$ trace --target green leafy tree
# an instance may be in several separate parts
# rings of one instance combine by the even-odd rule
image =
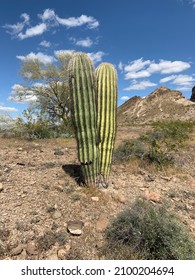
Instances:
[[[60,51],[56,53],[55,61],[52,63],[42,63],[39,59],[35,58],[27,58],[27,57],[22,60],[22,65],[20,70],[20,74],[24,79],[24,85],[16,85],[14,89],[15,91],[10,98],[14,100],[33,100],[30,105],[31,109],[34,108],[34,111],[39,113],[43,118],[47,119],[52,122],[62,122],[66,125],[70,123],[70,96],[68,80],[68,63],[73,53],[64,51]]]

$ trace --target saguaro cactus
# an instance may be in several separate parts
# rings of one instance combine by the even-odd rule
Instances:
[[[112,64],[108,63],[101,63],[96,70],[97,86],[97,112],[98,110],[97,117],[97,124],[99,144],[99,163],[100,183],[105,188],[108,184],[108,177],[109,177],[112,158],[115,139],[116,133],[116,119],[117,97],[117,74],[115,68]]]
[[[96,92],[96,82],[94,68],[92,63],[90,59],[86,54],[82,53],[75,53],[72,58],[69,65],[69,73],[70,89],[72,98],[72,115],[75,131],[77,141],[78,151],[78,157],[81,164],[82,171],[84,176],[85,183],[88,185],[95,185],[97,174],[98,176],[98,163],[97,140],[97,127]]]

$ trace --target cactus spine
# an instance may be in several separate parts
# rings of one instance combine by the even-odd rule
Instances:
[[[97,122],[98,133],[99,143],[99,164],[100,182],[105,188],[108,184],[108,179],[110,171],[113,152],[116,133],[116,119],[117,97],[117,74],[115,69],[113,65],[109,63],[103,63],[96,69],[97,87],[97,97],[98,95],[97,108],[98,113]]]
[[[69,65],[69,75],[70,89],[72,97],[72,115],[75,131],[77,141],[78,151],[78,157],[81,164],[82,172],[84,176],[85,183],[90,186],[95,184],[96,179],[98,171],[98,163],[97,140],[97,128],[96,97],[96,83],[94,69],[91,61],[87,55],[83,53],[75,53],[72,58]]]

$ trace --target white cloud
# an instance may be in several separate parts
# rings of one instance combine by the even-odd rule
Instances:
[[[173,80],[172,84],[174,84],[182,86],[193,86],[193,83],[195,80],[192,76],[188,75],[179,75]]]
[[[180,61],[174,61],[160,60],[160,62],[158,63],[151,63],[147,70],[148,71],[151,73],[155,73],[160,72],[161,74],[165,74],[178,73],[188,69],[191,67],[190,64],[191,63]]]
[[[16,56],[18,59],[23,60],[27,60],[31,59],[34,60],[38,60],[42,63],[45,64],[49,63],[53,63],[55,60],[56,59],[52,56],[46,55],[41,52],[39,52],[36,54],[32,52],[27,55],[25,56]]]
[[[41,23],[33,27],[29,28],[24,32],[26,33],[20,33],[18,34],[18,38],[22,40],[27,38],[32,37],[43,34],[47,29],[47,25],[45,23]]]
[[[145,66],[150,65],[151,61],[149,60],[143,61],[143,58],[142,58],[135,60],[129,63],[130,64],[124,67],[126,68],[124,68],[126,72],[136,72],[145,68]]]
[[[75,27],[77,27],[85,25],[90,29],[94,29],[98,27],[99,23],[95,18],[91,16],[83,15],[76,17],[62,18],[57,15],[54,10],[50,9],[46,9],[42,14],[38,14],[38,18],[42,21],[37,24],[34,26],[30,26],[29,28],[30,22],[30,18],[28,14],[24,13],[19,16],[24,20],[13,25],[9,24],[5,24],[3,27],[7,30],[5,31],[14,37],[23,40],[27,38],[37,36],[42,34],[47,31],[52,27],[59,26],[59,25],[64,26],[68,28]],[[26,31],[25,29],[26,26]]]
[[[192,76],[188,75],[183,75],[179,74],[181,75],[172,75],[164,78],[160,80],[160,83],[168,82],[172,81],[171,83],[176,85],[185,86],[192,86],[194,81],[195,81],[195,77],[194,79],[193,74]]]
[[[122,71],[123,71],[124,64],[120,61],[118,65],[119,70]]]
[[[98,27],[99,26],[99,22],[93,17],[92,16],[82,15],[79,17],[60,18],[60,17],[56,15],[56,19],[58,23],[62,25],[68,27],[66,28],[74,27],[78,27],[86,24],[87,25],[89,29],[94,29]]]
[[[74,42],[77,46],[87,47],[91,47],[93,45],[93,41],[88,37],[85,39],[77,40],[73,38],[72,38]]]
[[[99,51],[95,53],[87,53],[88,56],[93,60],[94,64],[98,62],[101,62],[102,61],[102,57],[106,54],[104,52],[100,51]]]
[[[132,90],[143,90],[149,87],[152,87],[158,85],[154,83],[153,83],[148,80],[144,80],[137,82],[139,81],[133,80],[130,86],[124,89],[125,91]]]
[[[131,79],[146,78],[151,76],[151,74],[146,70],[141,70],[143,71],[133,72],[127,72],[125,75],[125,79],[128,80],[126,79]]]
[[[195,7],[195,0],[191,0],[193,1],[191,2],[194,9]]]
[[[40,42],[40,45],[44,47],[49,48],[51,45],[52,44],[48,41],[44,40]]]
[[[24,20],[22,21],[12,25],[10,24],[6,24],[2,27],[6,29],[6,32],[14,37],[15,36],[23,30],[26,25],[29,25],[30,18],[28,14],[24,13],[20,15],[20,18]]]
[[[125,101],[129,99],[129,97],[127,96],[123,96],[122,95],[121,100]]]
[[[43,14],[39,14],[38,16],[44,23],[44,21],[48,21],[49,19],[49,21],[54,20],[56,19],[56,15],[54,10],[50,9],[45,9],[47,10],[44,10]]]
[[[190,63],[181,61],[174,61],[160,60],[157,64],[155,61],[147,60],[143,60],[143,58],[141,58],[130,62],[129,64],[125,66],[119,63],[119,66],[121,70],[124,68],[125,75],[125,79],[127,80],[143,78],[147,78],[156,73],[165,74],[179,73],[188,69],[191,67]],[[164,82],[168,81],[166,77],[164,81],[162,78],[162,82]]]
[[[165,83],[175,79],[177,76],[176,75],[173,75],[160,79],[160,83]]]
[[[10,107],[2,106],[0,104],[0,111],[11,112],[17,112],[18,110],[18,109],[14,107]]]

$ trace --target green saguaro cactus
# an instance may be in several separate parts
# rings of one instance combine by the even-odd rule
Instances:
[[[92,63],[90,59],[86,54],[82,53],[75,53],[72,58],[69,65],[69,75],[70,89],[72,98],[72,117],[74,125],[77,142],[78,150],[78,157],[81,164],[81,167],[85,182],[89,186],[95,186],[96,180],[98,173],[98,162],[97,139],[97,127],[96,92],[96,82],[94,68]]]
[[[97,87],[97,124],[99,144],[98,148],[99,150],[99,163],[100,183],[104,187],[108,187],[108,179],[110,172],[112,158],[113,152],[116,133],[116,119],[117,97],[117,74],[115,68],[112,64],[108,63],[103,63],[96,69]]]

